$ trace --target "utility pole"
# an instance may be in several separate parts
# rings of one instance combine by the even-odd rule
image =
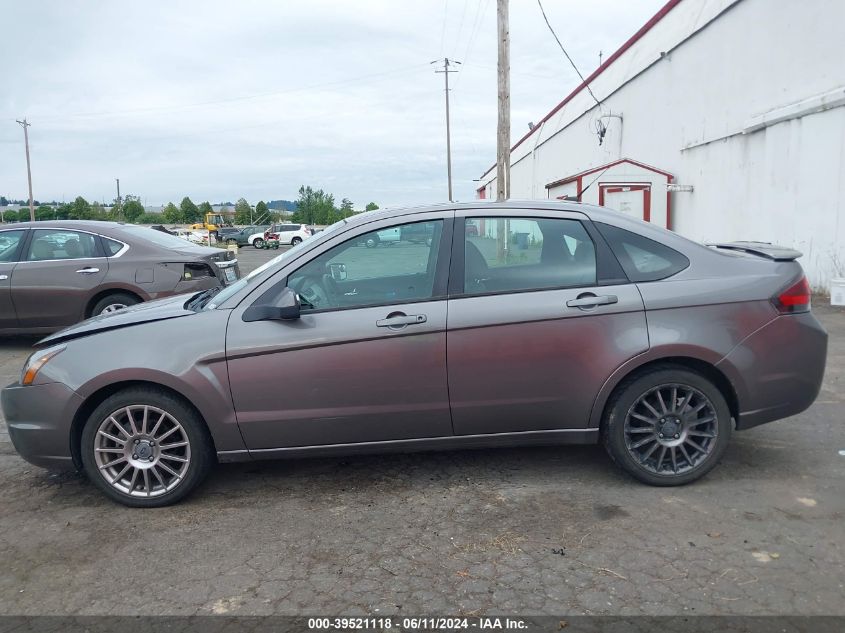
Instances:
[[[498,114],[497,137],[497,201],[502,201],[510,198],[510,101],[509,30],[508,0],[497,0],[498,56]]]
[[[117,214],[114,214],[114,217],[117,217],[121,210],[120,182],[119,178],[116,178],[117,196]]]
[[[26,117],[22,120],[15,120],[24,128],[26,153],[27,171],[28,178],[29,198],[30,220],[35,222],[34,204],[32,188],[30,157],[28,141],[28,127],[32,125],[26,121]]]
[[[452,180],[451,153],[450,126],[449,80],[448,75],[459,71],[455,70],[450,70],[450,66],[454,64],[460,65],[462,63],[445,57],[443,58],[443,70],[435,70],[435,72],[444,74],[445,84],[446,131],[447,155],[448,201],[453,203]],[[430,64],[438,63],[440,60],[435,60]]]

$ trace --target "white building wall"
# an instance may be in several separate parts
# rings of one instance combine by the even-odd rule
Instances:
[[[603,103],[603,111],[623,116],[603,119],[609,128],[601,147],[593,130],[599,112],[587,91],[581,91],[519,146],[512,155],[511,198],[546,198],[546,184],[626,156],[672,173],[675,183],[694,186],[694,192],[671,193],[672,229],[700,241],[765,240],[796,247],[805,254],[801,261],[815,287],[825,287],[832,276],[845,276],[845,212],[841,201],[845,176],[845,107],[839,106],[820,112],[806,111],[825,102],[830,106],[845,101],[845,41],[845,3],[841,0],[683,0],[590,84]],[[813,98],[803,115],[753,131],[749,130],[762,114]],[[495,169],[484,175],[488,198],[495,195]]]

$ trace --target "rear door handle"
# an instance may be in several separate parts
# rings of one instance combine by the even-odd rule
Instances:
[[[569,307],[587,308],[605,305],[614,304],[618,302],[618,296],[612,295],[597,296],[588,292],[580,295],[575,299],[567,301],[566,305]]]
[[[406,315],[402,313],[395,313],[387,316],[385,319],[377,320],[375,324],[379,327],[396,328],[403,328],[408,325],[420,324],[427,321],[426,315]]]
[[[99,268],[93,267],[86,267],[76,271],[77,273],[84,274],[92,274],[100,272]]]

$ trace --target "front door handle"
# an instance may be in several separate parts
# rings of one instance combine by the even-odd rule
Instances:
[[[93,267],[86,267],[76,271],[77,273],[84,274],[92,274],[100,272],[99,268]]]
[[[377,320],[375,324],[379,327],[383,327],[400,329],[409,325],[420,324],[427,321],[426,315],[406,315],[400,312],[401,313],[391,313],[384,319]]]
[[[618,302],[617,296],[611,295],[597,296],[591,293],[583,293],[575,299],[567,301],[566,305],[569,307],[588,308],[604,305],[614,304]]]

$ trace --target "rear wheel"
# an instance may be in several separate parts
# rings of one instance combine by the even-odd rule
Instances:
[[[715,467],[726,449],[732,430],[731,414],[725,398],[714,384],[701,375],[681,367],[660,366],[626,380],[620,385],[607,408],[603,425],[603,442],[612,459],[627,472],[642,482],[659,486],[682,485],[696,480]]]
[[[93,307],[91,311],[91,316],[97,316],[104,313],[112,313],[136,304],[140,302],[139,298],[133,295],[126,293],[112,293],[100,299]]]
[[[302,241],[303,240],[299,237],[293,237],[291,241],[291,245],[294,246],[295,246],[301,243]]]
[[[151,387],[137,387],[121,391],[108,398],[96,408],[87,421],[81,437],[81,457],[87,477],[109,498],[125,505],[135,507],[159,507],[174,503],[190,493],[207,475],[214,461],[213,446],[206,427],[195,411],[180,399],[165,391]]]
[[[372,248],[376,247],[379,243],[380,241],[378,237],[376,236],[371,236],[366,239],[365,244],[367,248]]]
[[[257,238],[252,242],[252,246],[257,249],[262,249],[264,246],[264,240],[261,238]]]

